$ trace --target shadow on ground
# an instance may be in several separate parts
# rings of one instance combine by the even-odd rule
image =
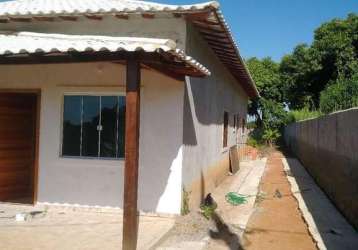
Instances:
[[[318,232],[319,236],[322,240],[321,244],[324,245],[327,250],[354,250],[358,249],[358,233],[347,221],[317,184],[300,162],[293,155],[290,151],[282,150],[282,152],[285,156],[290,169],[286,174],[295,178],[298,186],[298,191],[301,195],[303,199],[308,211],[311,215]]]
[[[223,241],[228,248],[228,249],[233,250],[242,250],[244,249],[241,244],[240,241],[239,236],[235,233],[231,231],[229,227],[217,213],[212,214],[212,219],[214,222],[216,227],[216,231],[210,229],[209,232],[209,236],[214,240],[218,240]]]

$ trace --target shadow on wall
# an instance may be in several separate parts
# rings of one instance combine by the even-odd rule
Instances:
[[[193,146],[197,145],[197,141],[195,127],[193,118],[194,116],[192,109],[191,109],[189,93],[191,97],[191,91],[190,89],[189,91],[187,87],[185,87],[184,98],[184,106],[183,121],[184,125],[183,132],[183,144],[186,145]]]
[[[349,224],[336,208],[329,200],[297,159],[291,158],[290,152],[285,153],[287,161],[291,171],[287,173],[287,175],[294,177],[296,181],[305,204],[312,217],[315,224],[325,246],[329,250],[338,250],[342,249],[349,250],[353,250],[358,249],[358,234]]]

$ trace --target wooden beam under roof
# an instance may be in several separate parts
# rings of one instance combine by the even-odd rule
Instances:
[[[220,47],[220,46],[216,44],[212,44],[211,42],[208,42],[210,46],[214,51],[218,50],[219,51],[223,51],[234,54],[236,53],[236,50],[233,48],[226,48]]]
[[[95,14],[86,14],[85,16],[87,19],[101,21],[103,19],[103,15]]]
[[[62,15],[58,16],[59,18],[65,21],[77,21],[79,18],[79,16],[69,15]]]
[[[185,62],[180,61],[176,61],[177,59],[171,55],[154,52],[130,52],[120,51],[118,52],[80,52],[60,53],[62,52],[46,53],[26,54],[4,55],[0,56],[0,65],[17,65],[40,64],[51,64],[74,63],[101,62],[122,62],[128,60],[132,54],[135,54],[137,58],[142,63],[151,66],[160,64],[166,67],[166,72],[171,72],[174,74],[183,74],[196,77],[202,77],[206,75],[199,70],[189,65]],[[156,69],[159,69],[163,67],[157,66]]]
[[[55,17],[51,16],[35,16],[32,18],[36,21],[40,21],[51,22],[55,21]]]
[[[199,31],[202,35],[207,36],[208,36],[221,39],[228,39],[228,37],[225,33],[221,32],[214,32],[204,29],[198,28]]]
[[[234,49],[234,48],[231,43],[227,42],[221,42],[214,39],[206,39],[207,42],[213,45],[221,46],[228,49]]]
[[[117,13],[119,14],[115,14],[114,16],[119,19],[126,20],[130,19],[129,18],[129,15],[124,13]]]
[[[9,20],[13,22],[31,22],[32,20],[32,18],[26,17],[9,17]]]
[[[151,19],[155,18],[155,14],[153,13],[142,13],[142,17],[146,19]]]
[[[191,13],[185,14],[185,18],[190,21],[203,21],[208,20],[211,15],[212,15],[211,11],[203,11],[205,12]]]

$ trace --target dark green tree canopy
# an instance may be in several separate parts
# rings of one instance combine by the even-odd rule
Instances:
[[[270,58],[268,57],[261,60],[254,57],[247,60],[246,63],[250,71],[260,93],[261,97],[267,99],[271,99],[280,102],[283,100],[283,93],[280,84],[279,64],[275,62]]]
[[[320,92],[325,89],[328,85],[340,79],[350,79],[358,69],[358,16],[355,14],[351,14],[345,19],[335,19],[329,22],[323,24],[315,31],[314,40],[311,46],[303,44],[298,45],[294,50],[292,54],[288,55],[283,58],[279,69],[284,90],[284,96],[286,101],[290,108],[297,109],[309,106],[312,109],[319,109]]]

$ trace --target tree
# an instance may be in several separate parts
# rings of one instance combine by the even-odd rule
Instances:
[[[291,55],[287,55],[283,57],[279,68],[284,94],[284,100],[291,109],[300,109],[308,106],[311,108],[318,106],[320,89],[317,90],[316,75],[320,68],[320,66],[315,59],[314,52],[307,44],[301,44],[296,47]]]
[[[279,64],[275,62],[270,58],[264,58],[261,60],[254,57],[247,60],[246,63],[256,84],[256,85],[261,96],[261,98],[251,101],[249,107],[249,114],[255,116],[259,126],[263,125],[262,123],[264,118],[267,116],[267,113],[271,113],[275,111],[268,109],[272,109],[274,105],[281,105],[283,100],[283,95],[282,89],[280,86]]]
[[[358,105],[358,73],[350,79],[345,79],[339,80],[333,84],[329,86],[321,93],[320,104],[321,110],[325,113],[329,113],[334,111],[339,110],[350,108]]]
[[[270,58],[268,57],[261,60],[254,57],[247,60],[246,63],[249,69],[258,89],[262,98],[274,100],[277,102],[282,102],[282,91],[280,87],[280,83],[279,64],[275,62]]]
[[[348,79],[358,72],[358,16],[355,14],[351,14],[345,19],[335,19],[329,22],[322,24],[319,28],[315,30],[314,40],[311,46],[303,44],[297,46],[291,55],[288,55],[283,58],[279,69],[284,88],[284,95],[287,103],[291,109],[299,109],[305,107],[312,109],[318,109],[320,101],[320,92],[324,90],[327,86],[337,81],[337,79]]]

